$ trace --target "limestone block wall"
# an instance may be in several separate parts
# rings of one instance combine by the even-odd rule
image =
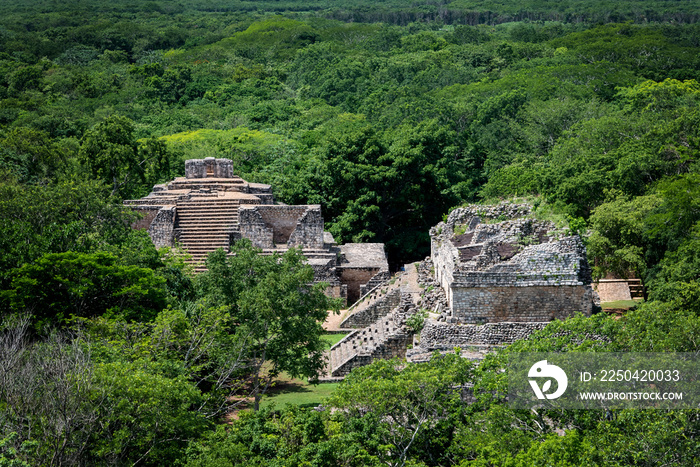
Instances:
[[[291,236],[297,225],[298,219],[306,213],[307,206],[277,206],[273,205],[269,206],[260,206],[257,210],[260,214],[265,224],[273,230],[273,242],[276,244],[287,244]]]
[[[432,229],[431,232],[431,256],[433,263],[435,278],[438,283],[445,291],[449,305],[452,301],[451,296],[450,286],[454,280],[455,269],[459,263],[459,251],[448,239],[432,237]]]
[[[322,249],[324,245],[323,238],[323,220],[320,205],[297,205],[243,205],[239,208],[240,226],[242,238],[249,238],[253,244],[261,248],[272,248],[276,245],[284,245],[288,247],[297,247],[317,249]]]
[[[603,279],[595,284],[595,291],[599,294],[601,302],[605,302],[623,300],[632,300],[629,284],[625,279]]]
[[[369,282],[380,271],[379,267],[338,267],[341,283],[348,285],[348,299],[349,303],[353,303],[361,297],[361,287]]]
[[[140,206],[132,206],[132,208],[142,214],[143,218],[140,219],[133,224],[131,228],[138,229],[148,229],[162,207],[163,206],[157,205],[142,205]]]
[[[510,286],[490,287],[461,287],[453,286],[453,304],[450,322],[477,324],[501,322],[505,321],[522,322],[550,321],[554,319],[564,319],[579,311],[588,316],[592,313],[593,303],[591,287],[575,286],[543,286],[514,287]]]
[[[373,289],[381,285],[386,283],[391,278],[389,271],[381,270],[373,276],[366,284],[360,284],[360,297],[362,297]]]
[[[293,230],[291,233],[287,242],[287,247],[297,247],[315,249],[322,249],[324,246],[324,223],[321,211],[320,205],[308,206],[304,213],[297,219]],[[290,217],[294,218],[292,213]]]
[[[273,235],[273,230],[264,221],[256,205],[242,206],[239,207],[239,231],[242,238],[246,238],[250,240],[253,246],[264,249],[274,248]]]
[[[185,161],[185,176],[187,179],[208,178],[233,178],[234,175],[232,161],[229,159],[208,157],[204,159],[193,159]]]
[[[165,206],[159,209],[148,229],[148,232],[156,248],[167,247],[173,247],[174,232],[174,228],[176,217],[176,206]]]
[[[451,350],[455,347],[505,345],[530,336],[534,332],[542,329],[549,323],[543,322],[510,322],[492,323],[481,325],[457,325],[427,319],[420,335],[420,347],[422,351],[445,350]]]

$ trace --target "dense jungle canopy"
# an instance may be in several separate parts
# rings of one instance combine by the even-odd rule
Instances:
[[[511,410],[502,399],[507,352],[557,350],[698,352],[700,324],[700,0],[499,1],[309,0],[256,1],[4,0],[0,8],[0,465],[465,465],[692,465],[700,454],[700,418],[696,410],[535,413]],[[639,277],[646,284],[647,300],[619,321],[600,315],[550,324],[543,332],[491,357],[478,368],[451,356],[398,372],[396,362],[380,362],[352,374],[327,404],[340,410],[317,412],[298,407],[245,413],[232,426],[220,423],[236,397],[258,397],[280,371],[312,378],[322,365],[319,317],[339,305],[323,296],[297,252],[261,260],[247,244],[239,244],[234,259],[212,254],[207,273],[194,277],[177,251],[154,249],[146,233],[129,228],[135,217],[120,201],[146,195],[153,185],[183,174],[184,160],[212,156],[230,158],[243,179],[272,185],[277,199],[290,204],[322,204],[326,226],[338,242],[384,242],[394,267],[429,255],[428,230],[458,205],[526,196],[541,215],[583,233],[596,276]],[[449,388],[474,382],[478,403],[463,405]],[[610,339],[589,341],[593,333]]]

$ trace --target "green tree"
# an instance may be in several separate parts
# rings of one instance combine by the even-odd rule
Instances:
[[[430,362],[422,364],[406,364],[395,360],[380,360],[368,365],[354,369],[328,401],[329,405],[339,409],[348,427],[352,426],[351,419],[367,419],[372,425],[373,434],[381,443],[377,448],[379,458],[391,466],[403,466],[412,458],[421,456],[421,449],[429,450],[436,448],[426,438],[439,445],[443,430],[452,430],[460,413],[462,389],[472,376],[472,365],[457,353],[444,356],[434,355]]]
[[[166,306],[165,278],[157,277],[151,269],[120,265],[116,257],[103,252],[91,253],[66,252],[62,253],[50,253],[13,271],[10,287],[0,295],[8,307],[6,311],[22,312],[27,311],[33,315],[39,326],[50,324],[61,324],[73,317],[93,317],[107,312],[124,315],[128,319],[152,320],[157,312]]]
[[[93,177],[106,183],[112,188],[111,195],[122,198],[135,197],[143,194],[149,187],[149,183],[162,177],[169,177],[171,173],[169,154],[163,142],[152,138],[141,144],[135,139],[133,122],[127,118],[119,116],[112,116],[99,123],[85,133],[81,141],[79,160]]]
[[[340,302],[328,298],[324,293],[326,283],[315,284],[313,270],[299,250],[291,249],[281,255],[262,256],[260,250],[252,247],[248,240],[240,240],[232,249],[232,255],[228,256],[221,250],[211,253],[207,261],[208,271],[197,277],[205,299],[231,307],[230,313],[236,325],[234,331],[243,343],[256,409],[262,395],[280,372],[284,371],[294,377],[316,378],[325,367],[325,343],[321,340],[322,326],[330,309],[337,311]]]
[[[0,275],[5,282],[10,271],[36,259],[47,253],[60,253],[72,251],[84,253],[106,248],[108,244],[117,249],[130,242],[134,233],[130,226],[136,217],[132,211],[107,201],[108,192],[100,181],[62,181],[44,186],[21,185],[11,180],[0,181],[0,217],[5,221],[0,227]],[[155,252],[154,247],[142,248],[142,253]]]

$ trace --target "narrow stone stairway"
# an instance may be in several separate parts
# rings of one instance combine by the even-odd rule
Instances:
[[[229,249],[231,236],[238,231],[238,213],[239,201],[235,199],[224,199],[213,196],[209,197],[203,196],[177,202],[177,213],[179,233],[178,237],[180,244],[192,257],[189,261],[195,268],[195,272],[201,272],[205,270],[204,263],[207,255],[219,248]]]
[[[388,315],[380,317],[370,325],[364,328],[354,331],[333,346],[330,351],[329,360],[329,374],[331,378],[343,378],[355,367],[366,365],[379,358],[383,359],[405,356],[407,345],[412,342],[412,334],[404,325],[406,316],[405,312],[412,308],[412,300],[410,295],[402,292],[400,304]]]

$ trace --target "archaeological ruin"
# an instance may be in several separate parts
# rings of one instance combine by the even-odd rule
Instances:
[[[340,326],[351,332],[331,349],[329,360],[329,378],[342,378],[355,367],[369,363],[375,358],[405,357],[410,361],[418,362],[428,360],[434,351],[447,352],[459,347],[464,357],[477,359],[493,349],[527,337],[554,319],[565,319],[579,312],[589,316],[600,303],[591,286],[591,274],[582,240],[565,229],[557,229],[554,223],[536,219],[529,204],[502,203],[496,206],[467,206],[453,210],[446,220],[431,229],[431,256],[415,266],[419,295],[405,277],[414,272],[409,270],[393,280],[395,285],[384,284],[375,289],[349,310]],[[408,319],[420,309],[429,312],[419,333],[415,335],[408,325]]]
[[[189,253],[196,270],[201,271],[207,254],[219,248],[229,249],[233,242],[244,237],[266,254],[300,248],[315,272],[315,280],[329,283],[329,295],[345,298],[350,306],[342,318],[338,331],[349,333],[329,350],[327,380],[343,379],[354,367],[365,365],[378,358],[402,357],[415,362],[426,361],[435,351],[448,352],[459,346],[466,358],[481,358],[488,351],[527,337],[553,320],[567,318],[578,312],[589,316],[598,304],[597,293],[591,288],[591,273],[581,239],[549,221],[537,220],[528,204],[502,203],[496,206],[467,206],[456,209],[442,222],[431,229],[431,256],[391,279],[383,244],[336,244],[331,234],[325,231],[320,205],[287,205],[276,203],[270,186],[247,182],[234,174],[230,159],[186,160],[186,175],[166,184],[156,185],[147,197],[124,202],[145,215],[134,227],[147,229],[157,247],[179,245]],[[417,334],[409,321],[420,309],[428,312],[421,331]]]
[[[206,256],[220,247],[226,250],[236,241],[243,238],[248,239],[265,254],[281,253],[290,248],[300,248],[315,272],[315,280],[329,283],[329,295],[346,299],[351,303],[390,275],[383,243],[337,245],[329,232],[324,231],[324,223],[320,205],[287,205],[276,202],[270,185],[248,182],[233,173],[232,161],[228,159],[205,158],[185,161],[185,177],[179,177],[168,183],[154,186],[150,194],[138,200],[128,200],[123,203],[145,215],[134,227],[147,229],[156,247],[181,246],[191,257],[190,261],[197,271],[203,271]]]
[[[555,319],[565,319],[579,313],[589,316],[599,305],[599,300],[591,285],[592,280],[584,245],[578,235],[571,235],[568,229],[557,229],[553,222],[535,219],[530,204],[502,203],[496,206],[468,206],[453,210],[446,220],[431,229],[431,255],[429,262],[432,273],[426,284],[438,291],[439,299],[430,301],[435,318],[427,319],[418,343],[411,353],[416,361],[435,350],[448,350],[457,347],[486,351],[494,346],[503,345],[526,337]]]

